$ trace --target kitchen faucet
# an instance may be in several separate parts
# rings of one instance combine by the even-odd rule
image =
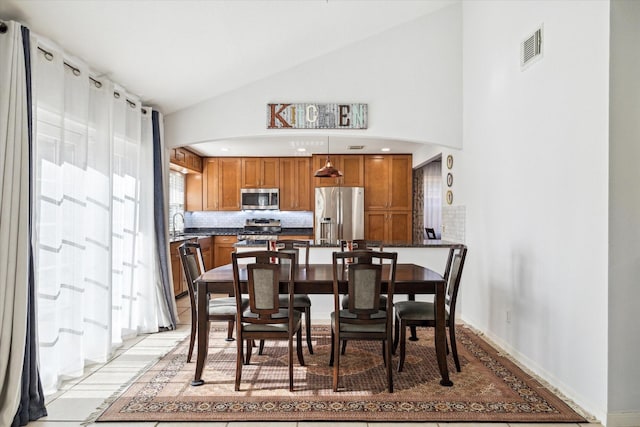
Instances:
[[[179,216],[181,217],[183,222],[183,226],[184,226],[185,220],[184,216],[182,213],[178,212],[174,214],[172,218],[172,227],[173,231],[172,236],[176,236],[177,235],[176,230],[176,225],[175,221],[177,216]]]

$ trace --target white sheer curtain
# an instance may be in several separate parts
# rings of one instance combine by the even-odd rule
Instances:
[[[153,187],[151,118],[144,118],[142,106],[137,99],[104,78],[91,79],[87,66],[78,59],[65,57],[61,50],[33,36],[33,74],[36,137],[34,158],[35,178],[34,224],[36,231],[36,276],[41,377],[45,394],[54,391],[62,379],[82,375],[85,362],[104,362],[123,339],[141,332],[156,332],[164,323],[165,314],[158,306],[158,271],[154,255],[156,251],[153,229]]]
[[[441,239],[442,213],[442,163],[439,161],[434,161],[424,166],[424,226],[434,229],[437,238]]]

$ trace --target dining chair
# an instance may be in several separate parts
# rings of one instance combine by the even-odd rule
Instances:
[[[340,342],[344,340],[378,340],[382,342],[382,354],[387,372],[387,384],[389,393],[393,392],[392,361],[391,357],[392,351],[393,298],[397,260],[397,252],[357,251],[333,252],[333,282],[334,310],[331,314],[331,353],[329,365],[333,367],[333,390],[337,392],[339,379],[340,351]],[[340,283],[347,282],[347,293],[349,300],[347,308],[343,310],[340,300]],[[388,276],[385,280],[387,284],[386,291],[383,290],[382,281],[383,261],[388,260]],[[384,310],[380,310],[379,301],[381,293],[386,293],[388,303]],[[358,263],[343,265],[342,259],[358,257]]]
[[[313,354],[311,327],[311,315],[310,311],[311,305],[311,300],[308,294],[294,294],[294,309],[304,313],[305,319],[305,333],[307,346],[310,354]],[[296,253],[296,267],[299,267],[300,249],[304,249],[305,255],[305,260],[304,264],[305,268],[309,268],[309,256],[310,242],[307,240],[290,240],[275,240],[275,250],[283,252]],[[287,294],[280,294],[280,305],[287,308],[289,303]],[[264,341],[260,342],[259,354],[262,354],[264,347]],[[269,251],[269,241],[267,244]]]
[[[435,327],[435,306],[433,302],[417,301],[403,301],[395,303],[395,320],[394,353],[400,344],[400,353],[398,365],[398,372],[402,371],[404,365],[406,350],[406,328],[418,326]],[[455,336],[455,309],[460,287],[461,277],[467,251],[466,245],[450,249],[444,276],[447,283],[445,299],[445,321],[449,331],[449,339],[453,356],[457,371],[461,371]]]
[[[191,330],[188,354],[187,357],[187,363],[191,363],[195,341],[197,334],[197,295],[195,281],[206,269],[203,258],[200,244],[192,242],[184,242],[178,249],[184,272],[190,301],[191,321]],[[208,321],[224,321],[228,322],[228,331],[226,341],[233,341],[233,335],[236,312],[236,298],[233,296],[225,298],[214,298],[209,300],[208,313]],[[243,298],[242,303],[244,306],[248,305],[248,300]]]
[[[425,232],[428,240],[435,240],[437,239],[436,235],[435,230],[436,229],[432,228],[425,227]]]
[[[341,240],[341,251],[369,251],[374,250],[383,251],[383,241],[375,240],[354,239],[353,241]],[[379,300],[379,307],[381,310],[385,310],[387,305],[387,296],[382,294],[381,293]],[[344,295],[342,299],[342,308],[346,309],[349,303],[349,299],[348,295]],[[343,263],[358,263],[358,257],[350,259],[342,259]],[[343,340],[342,345],[341,354],[344,355],[347,347],[347,340]]]
[[[243,268],[246,272],[245,282],[249,300],[249,306],[245,309],[241,308],[237,310],[236,324],[237,334],[237,348],[235,390],[239,392],[241,379],[243,363],[249,364],[254,340],[288,340],[289,391],[293,391],[293,336],[296,335],[296,353],[301,366],[305,365],[302,350],[302,316],[299,311],[280,306],[280,278],[282,273],[287,284],[288,307],[293,307],[296,254],[279,251],[253,251],[241,253],[232,253],[232,265],[237,306],[240,306],[242,292],[243,292],[240,274],[239,260],[249,261]],[[244,345],[245,341],[247,345],[246,362],[244,355]],[[277,263],[270,263],[272,258],[277,259]]]

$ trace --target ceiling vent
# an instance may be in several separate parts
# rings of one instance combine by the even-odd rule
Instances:
[[[542,58],[543,49],[542,48],[542,38],[543,28],[542,26],[525,39],[521,44],[520,48],[521,70],[524,70],[537,61]]]
[[[347,149],[352,150],[361,150],[365,147],[362,145],[351,145],[347,147],[349,148]]]

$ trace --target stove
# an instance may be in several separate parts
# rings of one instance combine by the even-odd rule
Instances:
[[[252,219],[247,219],[242,231],[237,236],[238,240],[245,240],[257,243],[260,242],[273,241],[277,240],[282,230],[281,221],[277,219],[259,218]]]

